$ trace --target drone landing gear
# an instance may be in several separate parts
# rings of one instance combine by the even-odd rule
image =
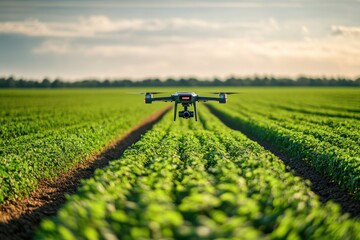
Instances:
[[[188,108],[191,104],[192,103],[182,103],[184,110],[183,111],[179,111],[178,115],[183,118],[188,119],[195,116],[195,120],[197,121],[198,120],[197,113],[196,102],[194,102],[194,111],[189,111]],[[174,121],[176,120],[177,108],[177,104],[179,103],[175,103],[174,112]]]

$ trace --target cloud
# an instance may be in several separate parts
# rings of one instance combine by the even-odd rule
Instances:
[[[129,31],[145,31],[149,32],[154,31],[159,31],[167,29],[195,28],[214,29],[222,27],[222,25],[218,23],[214,23],[197,19],[185,19],[181,18],[163,19],[151,19],[147,20],[143,19],[134,19],[112,20],[105,16],[97,15],[99,16],[91,16],[87,18],[80,18],[75,22],[42,22],[36,19],[32,19],[18,22],[4,22],[0,23],[0,32],[5,33],[21,34],[29,36],[60,37],[89,37],[104,33],[113,33]]]
[[[165,54],[172,56],[187,54],[195,56],[201,55],[206,56],[214,56],[218,57],[233,56],[247,51],[247,54],[255,54],[260,56],[273,57],[299,57],[303,56],[316,58],[323,57],[346,55],[360,56],[360,42],[355,39],[349,39],[337,38],[332,36],[317,38],[306,37],[293,40],[269,39],[255,39],[243,37],[204,37],[200,36],[196,37],[180,37],[168,36],[157,36],[153,39],[150,37],[135,44],[130,42],[115,44],[93,43],[85,44],[80,41],[60,40],[47,40],[42,42],[41,45],[33,49],[33,52],[39,54],[57,54],[61,55],[66,54],[70,55],[77,54],[85,56],[114,57],[120,57],[124,55],[130,55],[142,57],[146,55],[157,56],[162,56]],[[302,26],[302,32],[308,33],[307,27]]]
[[[303,6],[302,1],[294,1],[290,2],[278,1],[240,1],[224,1],[218,2],[210,0],[204,1],[160,1],[156,0],[150,1],[92,1],[90,0],[85,2],[77,1],[57,1],[53,2],[43,1],[32,1],[10,0],[6,1],[2,0],[0,3],[0,7],[23,7],[28,8],[32,7],[51,8],[84,8],[82,7],[91,8],[108,8],[112,9],[117,8],[161,8],[159,9],[168,8],[168,9],[175,8],[207,8],[243,8],[247,9],[272,7],[283,8],[297,8]]]
[[[22,21],[17,21],[0,22],[0,33],[15,34],[20,34],[28,36],[49,37],[66,37],[70,38],[81,37],[109,37],[106,33],[114,35],[127,32],[155,32],[169,30],[189,30],[193,29],[198,30],[210,30],[243,29],[265,31],[273,30],[277,31],[281,29],[278,23],[275,19],[271,18],[267,21],[249,22],[217,22],[198,19],[173,18],[161,19],[126,19],[114,20],[102,15],[96,15],[86,18],[82,17],[77,19],[75,22],[44,22],[37,19],[30,19]]]
[[[283,22],[278,22],[274,17],[266,20],[246,22],[232,22],[179,18],[151,19],[134,18],[130,19],[112,19],[102,15],[77,18],[76,21],[48,22],[32,19],[16,22],[0,22],[0,33],[13,33],[29,36],[47,37],[39,40],[40,44],[32,48],[32,52],[35,58],[50,59],[66,59],[76,65],[76,71],[83,69],[87,71],[95,71],[91,75],[103,76],[102,70],[113,76],[120,76],[141,77],[151,75],[156,76],[181,75],[185,74],[203,76],[237,74],[269,74],[274,73],[287,75],[306,74],[331,74],[344,73],[352,76],[359,74],[360,64],[360,42],[358,38],[360,31],[360,27],[335,25],[331,26],[331,34],[314,37],[314,32],[301,23],[296,23],[293,32],[289,33],[289,27]]]
[[[113,45],[91,44],[82,44],[74,43],[68,40],[47,40],[43,42],[42,41],[41,45],[33,49],[32,52],[39,55],[49,54],[54,55],[62,56],[66,55],[71,56],[79,56],[86,57],[90,56],[95,57],[106,57],[104,58],[113,57],[119,57],[127,55],[136,56],[142,56],[153,53],[152,47],[146,46],[120,45]]]
[[[165,37],[161,42],[156,44],[142,43],[138,45],[128,44],[83,44],[78,42],[60,41],[45,41],[33,51],[37,54],[66,55],[78,59],[95,59],[99,62],[104,62],[103,69],[109,69],[105,72],[117,75],[138,77],[149,76],[173,76],[184,75],[211,76],[216,75],[225,76],[231,74],[269,74],[274,73],[293,76],[297,74],[310,74],[327,75],[343,73],[352,76],[358,75],[360,67],[360,41],[351,40],[328,36],[330,37],[300,39],[291,41],[285,40],[261,40],[255,41],[251,39],[239,38],[183,38],[177,39]]]
[[[33,53],[38,54],[48,54],[63,55],[67,55],[73,50],[70,50],[74,47],[69,43],[71,42],[64,40],[47,40],[43,42],[42,42],[41,46],[38,47],[33,49]]]
[[[306,26],[302,25],[304,26],[301,26],[301,31],[303,35],[308,35],[309,34],[309,30]]]
[[[267,57],[272,62],[281,62],[286,63],[286,61],[291,62],[297,62],[301,61],[300,67],[308,65],[308,63],[315,62],[321,66],[331,65],[335,68],[340,67],[345,68],[357,66],[360,70],[360,43],[356,41],[343,41],[331,38],[314,39],[310,38],[307,38],[303,41],[284,42],[282,41],[274,41],[258,45],[257,48],[253,48],[255,54]],[[332,71],[334,69],[328,69]]]
[[[360,37],[360,27],[350,27],[338,25],[333,25],[332,27],[331,25],[331,30],[334,35],[339,35],[349,37]]]
[[[49,28],[47,24],[41,22],[36,19],[31,19],[21,22],[1,22],[0,25],[0,33],[11,33],[22,34],[30,36],[35,36],[39,35],[39,34],[43,36],[54,35],[54,34]]]

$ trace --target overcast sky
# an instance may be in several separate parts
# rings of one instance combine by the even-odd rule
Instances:
[[[138,79],[146,77],[179,77],[193,76],[210,78],[214,77],[265,75],[296,77],[301,74],[312,76],[337,76],[356,77],[360,75],[360,0],[333,1],[329,0],[257,1],[217,1],[211,0],[195,1],[177,0],[109,1],[0,1],[0,75],[30,78],[57,77],[71,80],[92,77],[113,79],[127,77]]]

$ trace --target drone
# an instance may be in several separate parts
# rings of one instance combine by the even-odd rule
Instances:
[[[180,118],[188,119],[194,117],[196,121],[198,120],[196,102],[218,101],[219,103],[224,104],[227,102],[227,94],[232,94],[232,92],[215,92],[211,94],[219,94],[219,97],[203,97],[193,92],[177,92],[173,94],[169,97],[153,97],[153,94],[158,94],[162,92],[146,92],[144,100],[146,104],[150,104],[154,101],[175,102],[174,113],[174,121],[176,121],[177,112],[177,108],[178,104],[182,104],[184,110],[177,113]],[[194,111],[191,111],[188,109],[192,104],[194,108]]]

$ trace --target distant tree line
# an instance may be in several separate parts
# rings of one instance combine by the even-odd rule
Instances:
[[[158,87],[162,86],[166,87],[177,86],[355,86],[360,87],[360,77],[356,79],[336,78],[323,78],[301,77],[294,79],[289,78],[263,77],[256,77],[231,77],[222,80],[215,78],[211,80],[204,80],[193,78],[183,78],[175,79],[169,78],[165,80],[161,80],[157,78],[147,79],[136,81],[127,79],[117,80],[93,80],[91,79],[73,82],[65,81],[58,79],[52,81],[46,78],[41,81],[18,79],[13,78],[15,77],[0,78],[0,88],[101,88],[124,87]]]

